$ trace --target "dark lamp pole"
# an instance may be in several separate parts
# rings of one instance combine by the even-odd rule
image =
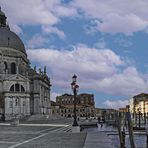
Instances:
[[[73,126],[78,126],[76,112],[76,102],[77,92],[79,87],[76,83],[76,79],[77,77],[75,74],[72,78],[71,88],[72,88],[74,96],[74,117],[73,115],[74,119]]]

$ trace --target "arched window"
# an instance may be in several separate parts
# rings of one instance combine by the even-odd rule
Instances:
[[[7,62],[4,62],[4,70],[6,73],[7,68],[8,70]]]
[[[16,74],[16,64],[15,63],[11,63],[11,74]]]
[[[20,86],[17,82],[15,85],[15,91],[18,92],[20,91]]]
[[[13,84],[10,88],[10,91],[13,92],[14,92],[14,86]]]
[[[25,92],[25,90],[23,86],[17,83],[16,84],[11,86],[10,89],[11,92]]]
[[[21,84],[21,92],[25,92],[25,90],[23,86]]]

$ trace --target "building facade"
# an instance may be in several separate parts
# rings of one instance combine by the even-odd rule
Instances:
[[[77,105],[76,109],[77,107],[76,113],[77,111],[77,117],[94,117],[95,115],[95,108],[94,95],[92,94],[79,94],[76,99],[77,99]],[[57,96],[56,99],[56,104],[61,107],[59,109],[59,114],[63,117],[73,117],[74,100],[74,96],[69,94],[63,94],[65,95]]]
[[[145,114],[147,114],[148,116],[148,94],[144,93],[140,93],[142,94],[139,94],[130,99],[130,111],[133,115],[134,117],[134,114],[138,114],[139,112],[144,115]]]
[[[6,119],[10,119],[16,116],[20,117],[32,114],[38,114],[43,113],[47,114],[49,110],[50,106],[50,80],[46,73],[46,66],[42,72],[41,68],[37,73],[36,68],[32,69],[30,66],[30,62],[28,58],[27,57],[26,51],[23,43],[19,37],[13,32],[10,29],[6,22],[7,18],[0,8],[0,113],[5,115]]]
[[[100,120],[101,118],[107,121],[110,120],[114,120],[115,118],[115,114],[116,110],[114,109],[101,108],[97,108],[95,109],[96,111],[96,118],[97,116]]]

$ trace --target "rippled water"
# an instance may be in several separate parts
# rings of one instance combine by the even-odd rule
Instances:
[[[99,132],[97,131],[105,132],[107,133],[113,144],[114,146],[115,144],[115,147],[119,148],[120,143],[119,142],[119,136],[117,135],[118,133],[117,129],[110,126],[108,126],[104,125],[101,129],[100,125],[98,128],[91,128],[85,129],[85,131],[90,132]],[[136,148],[146,148],[146,135],[140,133],[138,134],[134,134],[134,140]],[[129,136],[130,135],[126,135],[126,148],[130,148],[130,143]],[[128,134],[128,132],[126,133]]]
[[[144,135],[134,135],[134,140],[136,148],[146,148],[146,136]],[[119,147],[119,136],[117,135],[109,135],[109,136],[113,143],[116,147]],[[130,144],[129,137],[130,136],[126,135],[126,148],[130,148]]]

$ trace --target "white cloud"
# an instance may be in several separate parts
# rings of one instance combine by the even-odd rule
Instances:
[[[89,1],[83,0],[74,0],[68,3],[65,3],[60,0],[32,0],[28,1],[12,0],[0,0],[0,4],[2,8],[7,14],[9,23],[13,30],[19,33],[21,30],[20,25],[47,25],[51,26],[59,23],[63,17],[67,17],[71,19],[75,19],[79,16],[82,20],[85,17],[93,22],[87,29],[87,33],[90,32],[99,31],[112,34],[119,33],[123,33],[127,35],[131,35],[135,32],[139,31],[146,30],[148,26],[148,17],[147,12],[148,2],[145,0],[140,0],[142,1],[136,0],[132,1],[126,0],[114,0],[110,1],[98,0],[93,0]],[[20,12],[21,9],[21,14]]]
[[[60,5],[55,8],[55,12],[58,16],[63,17],[61,16],[66,17],[74,17],[78,15],[77,12],[77,10],[76,9],[69,6],[65,6],[67,5],[63,6]]]
[[[28,42],[28,46],[27,44],[28,48],[34,48],[37,47],[35,48],[40,47],[43,45],[45,45],[43,44],[49,42],[47,41],[49,40],[41,35],[38,34],[34,35]]]
[[[89,18],[96,21],[96,25],[95,27],[93,23],[94,30],[90,27],[91,31],[93,30],[93,31],[98,30],[107,33],[115,34],[116,33],[123,33],[127,35],[131,35],[135,32],[139,31],[144,30],[148,27],[148,17],[147,12],[148,2],[144,0],[139,1],[139,0],[130,1],[128,0],[119,0],[121,1],[115,0],[110,1],[98,0],[93,0],[89,1],[83,0],[74,0],[73,2],[73,6],[75,7],[79,10],[81,10],[86,18]]]
[[[134,66],[130,66],[126,65],[126,61],[123,61],[120,56],[116,54],[112,51],[110,49],[106,49],[98,50],[94,48],[89,48],[86,46],[81,45],[77,45],[74,49],[70,51],[64,50],[44,49],[32,50],[28,50],[27,52],[31,61],[39,63],[44,66],[45,62],[50,71],[49,75],[52,76],[52,84],[55,86],[59,86],[62,88],[66,89],[70,88],[71,77],[75,72],[78,76],[78,81],[81,89],[88,89],[97,90],[98,92],[102,92],[114,95],[121,95],[128,96],[135,95],[135,93],[144,92],[146,91],[148,86],[145,80],[146,80],[137,70]]]
[[[134,31],[135,32],[140,31],[146,29],[146,28],[148,25],[148,21],[144,20],[143,20],[134,14],[128,14],[124,16],[123,16],[116,14],[109,14],[105,17],[107,18],[104,18],[102,22],[99,22],[98,20],[97,24],[98,30],[101,30],[99,31],[113,34],[120,33],[125,33],[127,35],[132,35]]]
[[[115,100],[117,101],[113,100],[115,101],[111,100],[107,100],[103,103],[105,106],[105,107],[114,109],[125,108],[127,104],[128,106],[129,104],[129,100]]]
[[[20,33],[21,27],[20,29],[20,25],[53,25],[57,24],[60,20],[61,17],[68,17],[77,15],[77,12],[75,8],[72,8],[69,4],[65,5],[59,0],[37,0],[21,1],[20,3],[20,0],[1,0],[0,3],[1,6],[3,11],[5,12],[7,17],[8,17],[8,21],[14,32]]]
[[[60,30],[56,27],[48,26],[43,26],[42,28],[43,32],[45,32],[47,34],[51,34],[52,33],[58,35],[61,39],[65,39],[66,36],[64,32]]]
[[[126,95],[131,96],[135,94],[136,93],[143,92],[147,91],[147,84],[145,80],[138,72],[135,67],[126,67],[128,68],[124,69],[122,73],[117,73],[115,74],[111,77],[106,77],[106,78],[101,80],[100,83],[99,85],[98,83],[99,90],[104,91],[102,90],[106,90],[111,94],[122,95]]]
[[[2,8],[6,13],[8,17],[8,20],[10,24],[10,27],[12,23],[13,24],[17,25],[19,28],[19,25],[29,25],[46,24],[51,24],[49,25],[56,24],[58,22],[58,18],[47,8],[42,0],[38,0],[34,1],[35,0],[25,1],[13,0],[14,1],[4,0],[4,1],[2,0],[0,3],[2,7]],[[52,2],[51,5],[53,4]]]
[[[56,101],[56,97],[62,95],[60,93],[52,92],[51,95],[51,100]]]

